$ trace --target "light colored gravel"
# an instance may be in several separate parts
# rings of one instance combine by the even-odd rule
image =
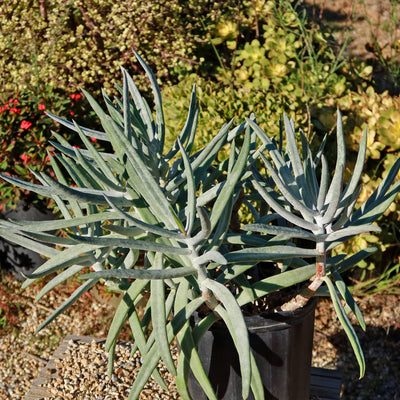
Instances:
[[[37,334],[33,333],[48,315],[50,310],[59,306],[74,289],[70,288],[51,294],[37,304],[33,301],[38,289],[29,288],[22,292],[19,283],[4,277],[0,287],[0,306],[8,303],[15,306],[16,320],[0,329],[0,400],[22,400],[31,384],[64,337],[70,334],[77,335],[94,335],[99,338],[106,337],[113,307],[109,304],[102,304],[92,298],[85,298],[77,302],[66,316],[61,316],[47,328]],[[358,299],[368,327],[365,334],[356,326],[366,356],[367,370],[365,378],[359,381],[357,363],[350,346],[335,315],[330,301],[322,299],[317,306],[313,356],[313,366],[334,369],[338,368],[343,374],[343,382],[342,399],[349,400],[400,400],[400,304],[398,296],[377,295]],[[162,400],[178,398],[174,387],[170,385],[170,393],[158,393],[159,389],[154,390]],[[106,371],[105,355],[99,355],[101,367]],[[128,347],[120,347],[124,351],[121,360],[127,357]],[[128,340],[129,336],[125,328],[121,340]],[[62,392],[61,381],[53,389]],[[58,400],[64,399],[63,395],[56,394]],[[76,395],[76,399],[87,399],[83,396]],[[73,358],[73,352],[78,348],[73,348],[69,356]],[[88,376],[96,376],[89,371]],[[124,397],[106,397],[111,399]]]

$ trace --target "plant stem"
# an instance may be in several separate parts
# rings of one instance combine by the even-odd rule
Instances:
[[[281,306],[281,311],[293,311],[299,308],[304,307],[307,303],[314,295],[317,290],[321,285],[326,274],[326,243],[323,241],[321,241],[316,243],[316,249],[319,254],[316,258],[316,274],[313,280],[307,287],[303,288],[301,292],[296,296]]]

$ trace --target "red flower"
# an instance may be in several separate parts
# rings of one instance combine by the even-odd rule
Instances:
[[[80,94],[71,94],[70,98],[73,100],[78,100],[83,96]]]
[[[90,139],[94,144],[97,140],[97,139],[93,137],[90,137]]]
[[[21,129],[25,129],[25,130],[30,128],[32,125],[32,123],[30,121],[24,120],[22,121],[21,122],[21,126],[20,124]]]
[[[23,153],[20,157],[24,162],[28,162],[31,157],[31,156],[24,154]]]
[[[38,106],[38,108],[40,111],[44,111],[46,107],[45,105],[40,103]]]
[[[73,116],[76,114],[71,110],[70,111],[70,115]]]
[[[10,108],[10,112],[9,110],[10,114],[11,114],[16,113],[14,114],[19,114],[21,113],[21,109],[15,108],[17,107],[14,107]]]

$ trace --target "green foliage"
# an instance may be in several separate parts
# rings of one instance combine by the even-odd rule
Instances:
[[[85,96],[101,122],[102,130],[87,128],[51,114],[53,119],[78,134],[84,146],[76,148],[55,132],[57,154],[50,157],[55,179],[43,172],[35,173],[40,185],[2,174],[4,181],[53,199],[64,218],[54,221],[0,221],[0,236],[44,255],[48,260],[33,273],[28,275],[24,287],[47,275],[50,279],[37,295],[37,300],[73,276],[78,276],[78,286],[69,298],[40,325],[41,330],[97,284],[104,284],[123,295],[108,333],[105,349],[109,352],[110,374],[113,369],[113,354],[122,325],[129,321],[135,343],[143,358],[143,363],[128,398],[136,400],[151,374],[164,387],[157,365],[161,358],[176,377],[181,396],[188,400],[187,379],[190,368],[209,398],[217,399],[197,354],[196,343],[218,319],[222,319],[233,339],[238,353],[243,384],[242,395],[246,399],[251,389],[258,399],[264,399],[262,383],[253,376],[258,376],[241,307],[279,290],[309,281],[307,289],[280,307],[284,310],[291,310],[304,305],[314,293],[329,291],[339,318],[353,347],[363,376],[365,365],[361,347],[347,314],[353,312],[365,328],[361,313],[340,275],[367,257],[374,249],[363,249],[354,254],[329,255],[330,250],[362,232],[375,232],[381,230],[373,222],[390,206],[400,189],[399,181],[393,184],[400,168],[399,159],[371,196],[353,212],[361,188],[359,184],[365,159],[368,136],[364,134],[353,172],[346,186],[343,185],[346,156],[342,118],[338,112],[336,162],[333,174],[323,154],[325,140],[315,158],[305,134],[300,130],[302,152],[297,145],[294,121],[285,116],[277,144],[251,118],[235,128],[232,122],[222,125],[218,133],[201,149],[194,148],[199,110],[195,89],[192,93],[185,126],[172,144],[166,139],[165,119],[160,90],[155,77],[145,62],[137,56],[150,81],[153,94],[153,108],[149,107],[129,74],[123,69],[123,83],[119,95],[112,99],[103,91],[105,109],[86,91]],[[243,202],[252,214],[255,221],[236,230],[231,227],[236,207]],[[181,349],[177,367],[170,354],[170,344],[175,337]],[[99,152],[89,138],[107,142],[109,150]],[[147,318],[139,319],[137,305],[146,302]],[[202,310],[200,322],[193,325],[188,322],[197,309]],[[218,157],[225,147],[229,147],[229,157]],[[282,148],[284,130],[286,134],[286,151]],[[267,267],[259,266],[260,260],[269,262]],[[312,246],[304,246],[303,241],[311,241]]]
[[[140,49],[163,81],[168,82],[181,70],[190,70],[195,63],[194,48],[194,36],[191,32],[193,15],[178,0],[145,2],[141,1],[127,2],[115,2],[110,0],[70,1],[30,1],[24,0],[17,3],[3,1],[0,7],[0,24],[2,28],[2,36],[0,42],[0,68],[2,72],[3,92],[14,93],[18,90],[28,90],[38,93],[39,88],[47,86],[73,93],[82,88],[98,90],[103,86],[109,91],[114,91],[115,78],[121,65],[133,72],[139,70],[135,63],[132,50]],[[140,77],[142,87],[144,82],[144,77]]]
[[[172,136],[176,136],[184,122],[185,108],[174,107],[177,102],[183,105],[193,83],[198,84],[201,115],[199,124],[200,138],[205,144],[214,128],[213,124],[217,124],[232,118],[238,119],[254,111],[259,125],[268,132],[272,132],[280,115],[285,112],[299,124],[304,127],[307,134],[311,135],[312,126],[324,130],[334,122],[331,111],[323,112],[324,107],[335,105],[338,99],[349,92],[352,87],[366,79],[370,71],[362,64],[351,67],[343,58],[341,52],[344,48],[337,54],[334,49],[329,35],[325,33],[316,25],[309,24],[305,14],[300,10],[293,8],[290,1],[283,0],[278,2],[270,1],[245,1],[235,14],[229,14],[218,23],[210,23],[207,27],[209,31],[208,37],[218,60],[216,71],[212,72],[212,80],[207,76],[200,78],[195,75],[184,76],[178,85],[164,89],[165,106]]]
[[[85,110],[85,103],[81,94],[72,94],[69,98],[60,95],[48,88],[47,92],[42,92],[39,97],[32,94],[22,92],[11,98],[0,96],[0,134],[1,142],[0,171],[9,175],[16,173],[22,178],[30,181],[34,180],[34,171],[49,171],[49,167],[47,151],[54,150],[48,147],[48,141],[51,135],[50,127],[54,125],[52,121],[45,113],[49,111],[64,115],[73,116],[79,114],[79,119],[91,120]],[[10,185],[2,182],[0,186],[0,208],[12,207],[23,199],[31,201],[38,200],[30,191],[20,189],[14,190]],[[74,144],[73,134],[66,137]]]

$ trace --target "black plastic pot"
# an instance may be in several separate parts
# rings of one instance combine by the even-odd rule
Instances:
[[[313,298],[305,307],[294,312],[284,312],[246,317],[251,347],[261,374],[266,399],[293,400],[309,400],[309,392],[315,311],[317,301]],[[224,324],[218,322],[204,336],[200,342],[198,348],[200,357],[218,398],[226,400],[237,400],[242,399],[242,390],[239,361],[233,342]],[[207,400],[206,396],[195,378],[190,372],[188,387],[193,400]],[[252,392],[248,399],[254,399]]]
[[[0,239],[0,269],[8,270],[14,273],[17,278],[23,280],[23,273],[31,273],[46,261],[38,253],[3,239]],[[0,214],[0,218],[5,219],[11,219],[33,221],[51,220],[56,218],[45,206],[31,204],[26,202],[21,202],[17,204],[16,209],[10,209],[5,212]]]

